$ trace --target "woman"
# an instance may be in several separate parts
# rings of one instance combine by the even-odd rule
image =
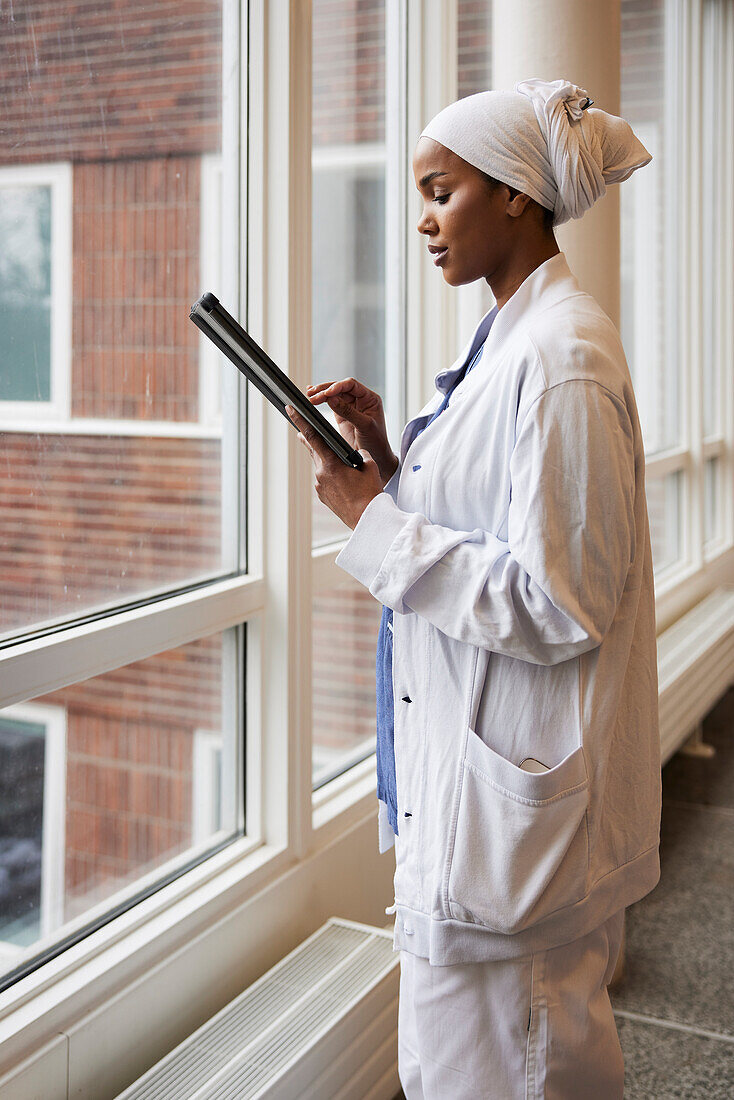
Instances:
[[[435,377],[438,393],[404,429],[398,460],[389,447],[380,397],[352,379],[309,388],[313,403],[329,402],[341,430],[366,459],[362,472],[341,465],[297,414],[292,414],[315,464],[318,496],[354,531],[336,561],[385,605],[378,646],[378,775],[380,850],[395,843],[395,948],[400,950],[399,1072],[407,1098],[530,1098],[617,1100],[623,1096],[623,1060],[607,990],[619,952],[625,907],[649,892],[659,879],[660,764],[653,576],[644,484],[644,452],[632,384],[618,332],[593,298],[581,290],[554,238],[553,227],[583,214],[606,189],[652,159],[624,120],[590,108],[587,92],[566,81],[529,80],[503,91],[481,93],[448,106],[422,131],[412,166],[424,207],[417,227],[450,286],[486,278],[496,301],[453,366]]]

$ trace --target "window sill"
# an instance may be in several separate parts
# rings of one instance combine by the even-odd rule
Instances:
[[[379,855],[373,821],[365,819],[350,826],[335,816],[338,835],[331,839],[323,830],[309,852],[297,861],[288,851],[243,840],[231,845],[6,992],[0,1015],[0,1094],[7,1088],[60,1100],[69,1096],[115,1095],[193,1032],[332,915],[379,926],[384,923],[384,910],[390,899],[394,863]],[[374,792],[368,797],[373,811]]]
[[[15,984],[3,994],[0,1012],[0,1065],[4,1069],[91,1009],[182,948],[232,909],[246,901],[291,863],[283,849],[265,845],[243,837],[124,913]],[[87,921],[110,905],[108,901],[83,917]]]
[[[0,1073],[4,1073],[86,1016],[97,1006],[106,1006],[184,952],[237,911],[254,906],[265,911],[295,873],[309,875],[309,860],[330,859],[325,850],[341,839],[349,846],[356,830],[364,829],[360,842],[377,851],[375,811],[376,764],[374,754],[317,792],[314,797],[313,842],[309,855],[297,863],[285,848],[263,844],[246,837],[239,839],[48,962],[4,992],[0,1009]],[[79,918],[85,924],[110,908],[109,899]],[[150,877],[160,876],[164,868],[158,868]],[[287,914],[288,921],[296,920],[296,914]]]

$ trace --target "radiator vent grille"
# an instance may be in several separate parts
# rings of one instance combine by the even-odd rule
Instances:
[[[121,1100],[249,1100],[259,1097],[290,1094],[277,1092],[277,1082],[311,1049],[398,967],[398,956],[393,950],[390,932],[332,919],[176,1048],[116,1099]],[[392,989],[385,1003],[396,996]]]

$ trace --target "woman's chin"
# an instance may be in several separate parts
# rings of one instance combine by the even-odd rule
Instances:
[[[442,271],[443,277],[445,282],[452,286],[461,286],[464,280],[461,277],[461,273],[453,270],[451,264],[446,267],[442,267]]]
[[[445,282],[454,287],[466,285],[476,281],[480,276],[473,274],[469,275],[457,270],[453,270],[450,266],[442,268],[442,272]]]

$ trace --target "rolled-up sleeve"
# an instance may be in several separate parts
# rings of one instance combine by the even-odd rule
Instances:
[[[595,380],[572,379],[545,390],[528,410],[519,429],[510,462],[511,492],[506,543],[480,526],[466,532],[431,523],[423,514],[403,512],[388,493],[379,494],[368,505],[335,562],[397,614],[417,613],[451,638],[533,663],[551,666],[600,645],[613,621],[635,553],[635,467],[632,425],[624,403]]]

